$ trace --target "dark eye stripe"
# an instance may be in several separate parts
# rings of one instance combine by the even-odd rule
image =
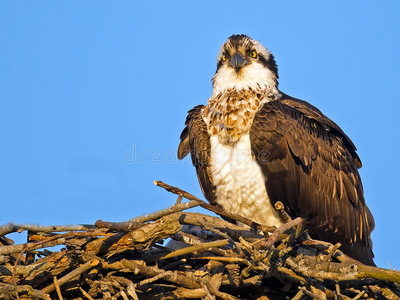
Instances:
[[[277,78],[279,78],[278,73],[277,66],[273,55],[271,53],[268,61],[261,53],[258,57],[259,62],[260,62],[266,67],[272,71],[276,74]]]

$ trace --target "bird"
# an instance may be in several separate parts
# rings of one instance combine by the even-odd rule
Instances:
[[[310,237],[335,244],[340,243],[342,252],[364,264],[374,265],[371,234],[375,226],[374,219],[365,201],[362,183],[358,170],[362,165],[354,144],[338,125],[322,113],[319,109],[307,102],[290,96],[280,91],[278,87],[278,68],[273,54],[259,42],[243,34],[231,35],[222,46],[217,57],[217,68],[212,80],[213,91],[206,105],[199,105],[189,110],[180,139],[177,155],[180,160],[190,154],[204,197],[212,204],[219,206],[232,213],[241,215],[259,223],[278,227],[283,223],[273,205],[279,200],[282,204],[291,218],[303,217]]]

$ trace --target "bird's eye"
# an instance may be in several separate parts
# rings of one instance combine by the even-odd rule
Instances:
[[[257,52],[254,50],[252,50],[249,54],[250,57],[255,58],[257,57]]]
[[[227,56],[225,53],[222,57],[222,60],[225,62],[227,60]]]

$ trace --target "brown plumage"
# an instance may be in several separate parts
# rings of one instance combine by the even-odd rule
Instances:
[[[335,243],[341,242],[341,251],[366,264],[374,265],[370,234],[374,228],[374,220],[364,200],[362,183],[357,169],[362,166],[354,145],[347,135],[337,125],[309,103],[289,96],[277,90],[277,71],[270,67],[276,65],[272,55],[258,43],[245,36],[232,36],[222,48],[219,56],[218,67],[214,81],[214,91],[206,106],[199,105],[190,110],[182,133],[178,153],[179,160],[190,153],[203,192],[208,201],[217,205],[226,206],[227,200],[224,193],[235,195],[231,201],[237,201],[243,215],[250,211],[252,205],[267,205],[280,201],[284,204],[288,214],[293,218],[299,216],[305,219],[311,237]],[[223,145],[224,149],[235,149],[235,145],[246,142],[247,134],[249,137],[252,157],[261,171],[266,194],[265,200],[258,200],[259,195],[244,198],[247,192],[252,193],[256,190],[249,185],[237,187],[241,182],[241,177],[232,177],[228,167],[228,175],[221,180],[222,167],[216,174],[215,160],[212,156],[218,154],[219,145]],[[241,68],[251,73],[262,65],[272,71],[267,84],[258,84],[247,87],[228,86],[226,90],[219,79],[229,76],[244,76],[237,71],[231,71],[232,64],[228,65],[230,59],[221,55],[227,48],[233,61],[233,54],[239,51],[246,61]],[[245,55],[253,49],[257,50],[258,60],[251,59]],[[228,159],[224,158],[223,164],[234,164]],[[261,217],[255,217],[257,222],[264,221]],[[241,99],[236,104],[232,103],[233,99]],[[276,86],[271,86],[270,82],[276,81]],[[251,218],[255,214],[249,213],[247,217]],[[219,137],[211,142],[212,136]]]

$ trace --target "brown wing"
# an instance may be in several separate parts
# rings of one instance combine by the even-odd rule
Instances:
[[[178,150],[178,158],[183,159],[187,154],[191,153],[192,162],[196,169],[196,172],[204,195],[209,202],[215,204],[215,187],[212,182],[209,174],[210,170],[209,168],[210,164],[210,138],[207,130],[207,126],[202,117],[201,112],[204,105],[199,105],[189,111],[185,124],[186,126],[182,132],[180,138],[181,141]]]
[[[316,107],[305,101],[283,94],[282,102],[288,105],[293,107],[303,113],[307,117],[315,120],[318,122],[329,131],[337,134],[337,135],[342,137],[343,141],[346,145],[352,156],[354,157],[357,168],[361,168],[362,164],[356,152],[356,147],[350,139],[342,130],[338,125],[327,117],[318,109]]]
[[[364,200],[362,183],[357,169],[362,165],[356,153],[356,149],[351,141],[337,125],[308,103],[292,98],[266,103],[256,115],[250,133],[251,145],[256,158],[260,164],[266,180],[266,186],[268,194],[272,202],[281,201],[293,218],[299,216],[305,219],[311,237],[335,243],[340,242],[342,251],[365,264],[374,265],[370,234],[374,227],[374,220]]]

